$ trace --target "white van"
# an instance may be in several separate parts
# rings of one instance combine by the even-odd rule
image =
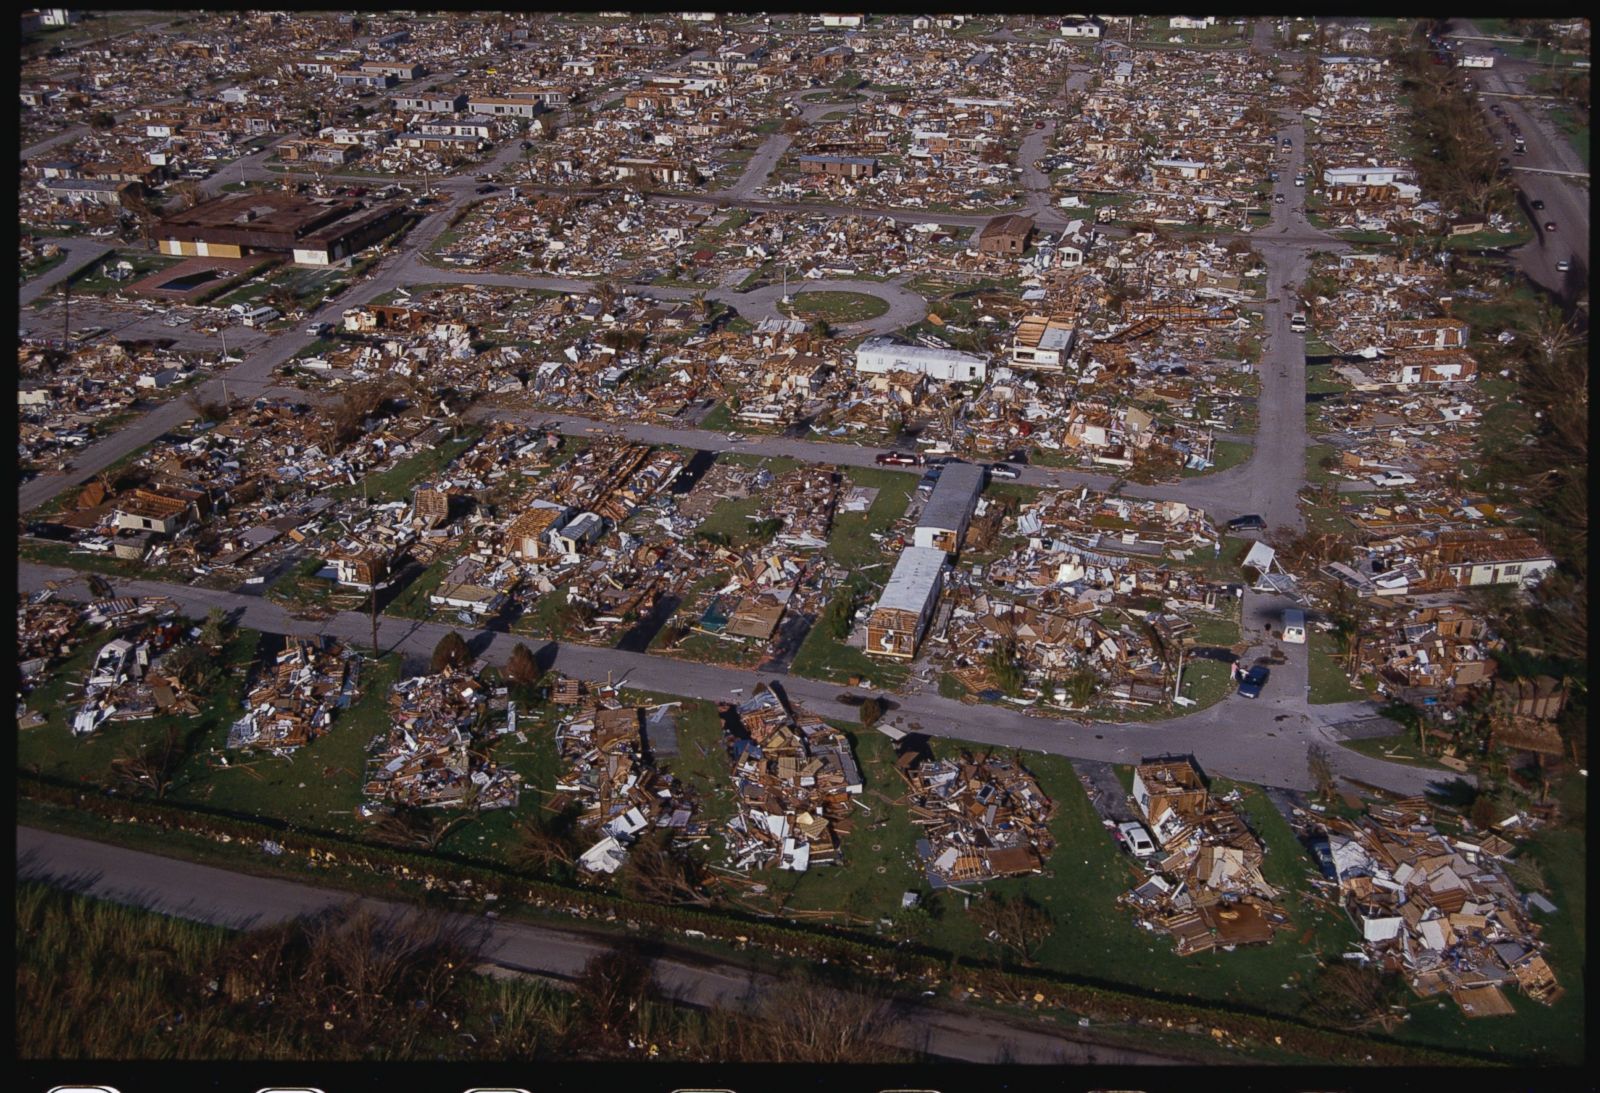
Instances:
[[[1296,609],[1286,609],[1283,614],[1282,633],[1282,640],[1287,643],[1302,644],[1306,642],[1305,618],[1303,611]]]
[[[241,320],[244,325],[251,327],[260,327],[271,321],[280,317],[280,313],[273,308],[264,306],[247,311]]]

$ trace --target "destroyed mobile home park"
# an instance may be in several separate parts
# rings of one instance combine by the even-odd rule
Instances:
[[[991,958],[995,975],[1083,980],[1422,1050],[1551,1059],[1581,1048],[1586,680],[1585,433],[1587,324],[1587,21],[1195,16],[448,12],[91,12],[22,13],[19,194],[19,790],[32,824],[70,789],[88,822],[145,823],[136,810],[245,817],[411,858],[407,884],[434,862],[491,869],[634,929],[631,906],[725,919],[742,949],[761,924],[950,960],[930,995]]]

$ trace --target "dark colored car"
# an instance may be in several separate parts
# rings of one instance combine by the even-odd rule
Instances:
[[[1020,465],[1026,465],[1028,462],[1028,452],[1024,449],[1017,449],[1012,451],[1004,456],[1004,462]]]
[[[480,195],[495,193],[499,188],[492,184],[486,184],[476,188],[476,193]]]
[[[1536,199],[1531,202],[1531,207],[1537,211],[1542,211],[1545,207],[1545,201]]]
[[[1265,530],[1266,526],[1263,518],[1258,514],[1245,514],[1227,521],[1227,527],[1229,531],[1250,530]]]
[[[1238,686],[1238,692],[1241,696],[1252,699],[1258,698],[1269,675],[1268,669],[1258,665],[1249,670]]]
[[[1321,836],[1315,838],[1308,844],[1308,848],[1324,878],[1328,880],[1337,880],[1337,872],[1332,854],[1329,840],[1325,837]]]
[[[924,462],[920,454],[890,451],[878,454],[875,459],[876,464],[883,465],[917,466]]]

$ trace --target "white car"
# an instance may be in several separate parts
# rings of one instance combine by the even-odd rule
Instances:
[[[1570,270],[1571,264],[1569,260],[1561,260],[1556,263],[1556,270],[1559,272],[1566,272]]]
[[[1382,487],[1410,485],[1416,483],[1416,479],[1407,473],[1396,471],[1384,471],[1370,476],[1375,485]]]
[[[1118,826],[1118,830],[1125,840],[1132,854],[1137,857],[1148,857],[1154,855],[1157,851],[1157,847],[1142,824],[1135,822],[1127,822]]]

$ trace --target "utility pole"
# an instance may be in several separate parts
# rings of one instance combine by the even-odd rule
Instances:
[[[378,634],[378,617],[377,606],[378,584],[375,568],[370,575],[372,579],[370,609],[371,631],[373,654],[375,660],[381,656],[379,645]]]
[[[63,339],[64,347],[70,348],[70,277],[63,280],[62,285],[64,310],[63,331]]]

